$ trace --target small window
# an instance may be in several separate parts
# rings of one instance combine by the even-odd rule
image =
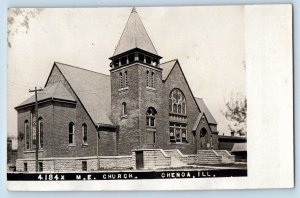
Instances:
[[[142,62],[144,62],[144,55],[143,54],[139,54],[138,58],[139,56],[139,61]]]
[[[24,172],[27,172],[28,171],[28,167],[27,163],[24,163]]]
[[[121,72],[119,74],[119,87],[120,89],[123,88],[123,76]]]
[[[69,144],[75,144],[75,125],[72,121],[70,124],[69,122]]]
[[[126,102],[123,102],[122,105],[122,116],[128,115],[127,114],[127,107]]]
[[[114,61],[114,66],[116,67],[120,66],[119,59],[118,59]]]
[[[151,64],[151,60],[152,61],[150,57],[146,57],[146,62],[147,64]]]
[[[82,161],[82,171],[87,171],[87,161]]]
[[[150,87],[150,74],[148,70],[146,73],[147,76],[146,77],[147,87]]]
[[[39,172],[43,172],[43,162],[39,162],[38,164],[38,168]]]
[[[157,114],[156,110],[152,107],[149,107],[146,114],[146,126],[151,127],[155,127],[155,115]]]
[[[130,63],[134,62],[134,54],[132,54],[128,55],[129,64]]]
[[[128,87],[128,75],[126,70],[124,73],[124,78],[125,82],[124,83],[124,87]]]
[[[127,64],[127,57],[122,57],[121,60],[121,65],[123,65]]]
[[[82,125],[82,130],[83,140],[83,144],[86,145],[87,143],[87,126],[84,122]]]
[[[151,76],[152,78],[151,82],[152,80],[152,84],[151,84],[154,89],[155,85],[155,73],[153,71]]]

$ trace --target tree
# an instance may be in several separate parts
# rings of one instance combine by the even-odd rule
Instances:
[[[228,127],[232,135],[234,135],[238,134],[241,136],[243,136],[247,134],[247,98],[244,96],[239,96],[239,94],[236,94],[236,96],[232,96],[234,95],[232,94],[229,102],[226,103],[226,110],[224,113],[222,110],[223,115],[227,118],[226,119],[230,121],[230,124],[228,124]]]
[[[7,38],[8,47],[11,48],[12,43],[11,42],[11,38],[17,34],[22,29],[24,29],[27,35],[30,28],[29,24],[30,20],[34,18],[38,15],[43,11],[43,8],[22,9],[20,8],[10,8],[9,11],[7,20],[8,24]]]

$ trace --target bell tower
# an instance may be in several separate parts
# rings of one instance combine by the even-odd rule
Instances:
[[[110,65],[111,87],[112,121],[118,128],[116,139],[117,144],[116,148],[119,155],[126,154],[130,154],[132,149],[147,148],[158,148],[160,144],[158,137],[162,123],[159,122],[161,114],[159,110],[162,105],[162,69],[159,67],[161,56],[159,56],[140,18],[134,7],[131,12],[118,44],[112,57],[108,58],[112,61]]]

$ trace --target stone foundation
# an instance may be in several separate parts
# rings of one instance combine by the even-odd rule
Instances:
[[[177,149],[166,150],[158,149],[138,149],[132,151],[132,155],[120,156],[99,156],[99,162],[100,168],[98,168],[98,159],[96,156],[88,157],[78,157],[74,158],[70,157],[46,158],[40,158],[39,161],[43,163],[43,172],[76,172],[85,171],[83,168],[86,167],[86,171],[111,170],[128,170],[137,168],[136,152],[142,152],[142,156],[141,160],[142,166],[138,169],[148,169],[146,170],[165,168],[175,168],[186,167],[192,164],[197,164],[201,165],[206,164],[219,164],[234,163],[235,159],[235,156],[224,150],[198,150],[197,155],[184,155]],[[35,161],[34,157],[29,159],[18,159],[16,162],[16,172],[24,172],[24,163],[27,163],[27,172],[35,172]],[[86,162],[86,166],[82,163]]]
[[[43,172],[78,172],[83,171],[83,167],[82,163],[85,162],[87,163],[87,171],[93,171],[98,170],[97,166],[98,160],[96,156],[94,157],[72,158],[42,158],[38,160],[43,163]],[[113,170],[134,169],[135,163],[132,156],[101,156],[99,158],[100,170]],[[16,172],[24,172],[24,163],[27,163],[27,172],[35,172],[35,159],[18,159],[16,162]]]

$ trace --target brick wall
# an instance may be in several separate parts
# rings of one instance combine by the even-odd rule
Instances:
[[[146,113],[149,107],[153,107],[157,110],[156,121],[156,137],[160,137],[160,134],[163,130],[163,113],[161,112],[162,106],[162,91],[161,70],[153,68],[151,68],[139,63],[136,63],[129,66],[111,72],[112,116],[113,123],[119,126],[119,132],[117,140],[118,144],[117,146],[119,155],[131,153],[131,149],[146,148],[152,148],[161,147],[160,139],[156,138],[157,142],[154,144],[149,144],[147,141],[146,118]],[[124,76],[125,69],[128,74],[128,89],[123,90],[119,90],[119,75],[122,71]],[[146,74],[147,70],[150,73],[154,72],[155,76],[155,89],[147,88],[147,81]],[[127,116],[122,118],[122,103],[126,101],[127,107]]]
[[[95,126],[78,98],[73,91],[68,83],[56,67],[54,67],[48,81],[48,86],[58,81],[63,82],[65,87],[71,94],[76,101],[76,105],[67,103],[50,101],[50,102],[39,104],[39,117],[43,117],[44,131],[44,148],[39,153],[39,158],[64,157],[71,157],[94,156],[97,154],[97,131]],[[35,150],[27,151],[24,150],[25,143],[24,124],[25,120],[30,121],[30,113],[34,106],[32,106],[18,110],[18,132],[19,136],[18,145],[18,159],[34,158],[35,154]],[[99,155],[115,155],[115,132],[100,132],[99,149]],[[69,146],[69,123],[72,122],[75,124],[75,144]],[[88,135],[87,140],[87,145],[83,145],[82,125],[84,122],[87,126]],[[23,135],[23,138],[19,138]]]
[[[196,103],[191,92],[190,91],[187,83],[181,70],[179,65],[176,63],[164,85],[164,91],[163,89],[164,96],[163,101],[164,99],[164,110],[165,108],[164,117],[165,127],[164,131],[164,135],[162,138],[164,142],[164,149],[180,149],[180,151],[186,154],[190,154],[195,152],[195,144],[193,143],[193,139],[192,128],[200,112],[199,111]],[[183,93],[185,97],[187,102],[186,113],[188,119],[187,124],[187,137],[188,143],[175,144],[171,144],[169,138],[169,111],[168,107],[169,101],[169,93],[175,88],[179,88]]]

